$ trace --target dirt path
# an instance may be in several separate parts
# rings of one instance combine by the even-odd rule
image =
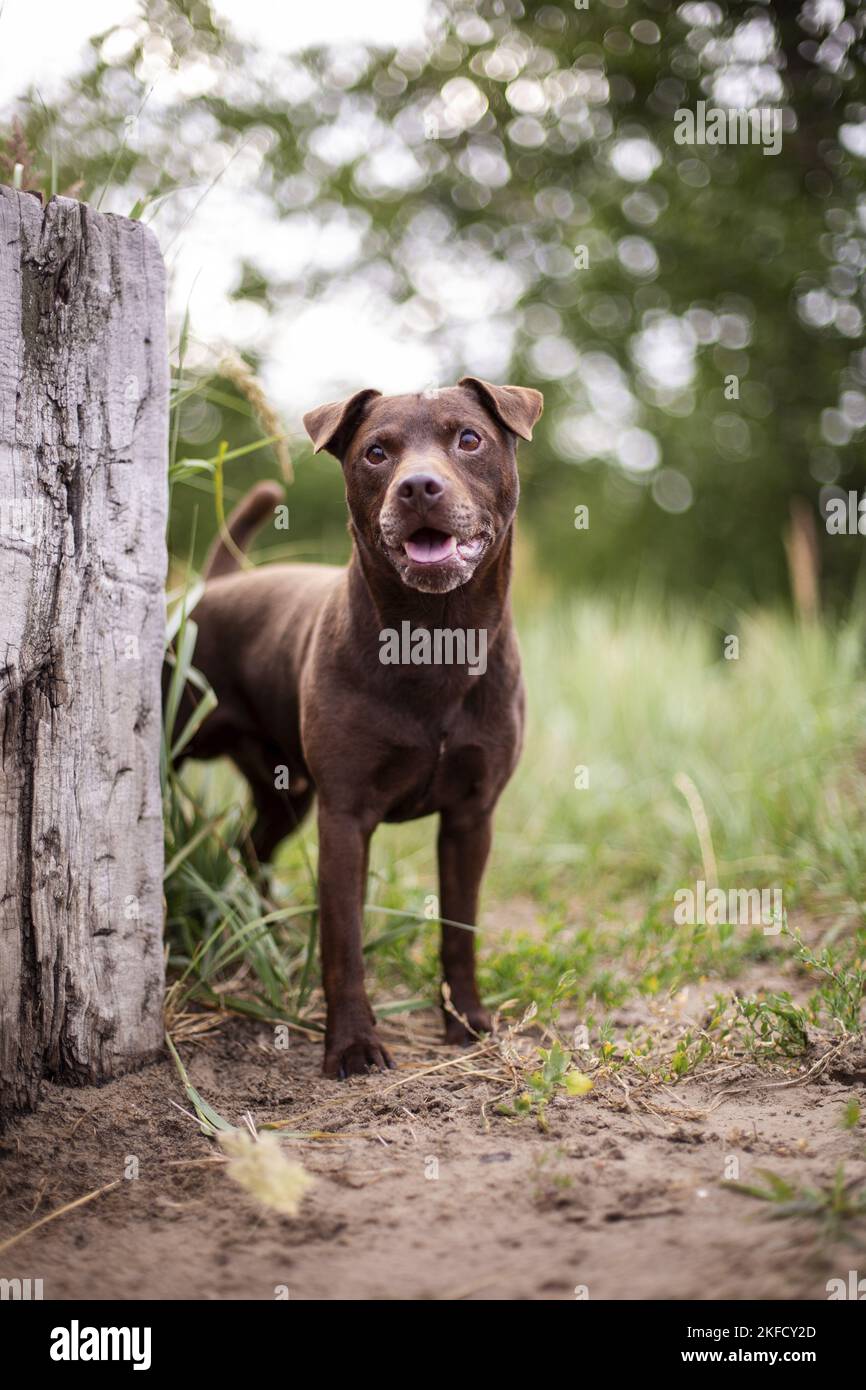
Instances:
[[[434,1022],[417,1019],[388,1029],[401,1071],[339,1085],[319,1078],[320,1046],[302,1039],[276,1052],[271,1028],[231,1021],[201,1043],[181,1047],[193,1083],[218,1111],[235,1122],[249,1109],[258,1123],[279,1119],[337,1135],[329,1140],[285,1140],[318,1180],[295,1220],[257,1206],[211,1162],[215,1147],[170,1102],[185,1099],[170,1060],[100,1090],[75,1091],[47,1085],[39,1112],[20,1121],[0,1138],[0,1241],[42,1215],[120,1176],[119,1187],[28,1236],[0,1257],[0,1277],[43,1278],[45,1298],[271,1299],[282,1285],[293,1299],[573,1299],[578,1285],[592,1298],[826,1298],[826,1280],[858,1266],[855,1248],[818,1242],[813,1222],[768,1219],[766,1207],[719,1185],[733,1156],[743,1181],[759,1181],[756,1170],[764,1166],[800,1184],[826,1185],[842,1161],[850,1178],[866,1173],[862,1134],[845,1132],[838,1121],[851,1092],[866,1100],[864,1065],[782,1089],[767,1089],[768,1075],[746,1066],[725,1076],[725,1085],[741,1087],[701,1120],[627,1109],[617,1086],[550,1107],[548,1135],[528,1119],[512,1122],[494,1112],[498,1081],[449,1069],[411,1080],[417,1069],[459,1056],[434,1043]],[[717,1081],[687,1081],[655,1095],[666,1108],[705,1109],[721,1087]],[[138,1179],[122,1179],[130,1155],[138,1159]]]

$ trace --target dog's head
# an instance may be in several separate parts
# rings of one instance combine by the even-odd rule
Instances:
[[[348,506],[356,533],[369,548],[385,556],[406,586],[429,593],[445,593],[466,583],[512,525],[518,498],[516,455],[517,437],[529,440],[544,403],[539,391],[521,387],[492,385],[473,377],[464,377],[456,387],[410,395],[386,397],[374,389],[361,390],[346,400],[323,405],[303,416],[316,452],[326,449],[340,460],[344,469]]]

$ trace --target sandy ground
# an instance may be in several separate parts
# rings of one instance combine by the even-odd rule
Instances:
[[[525,1300],[602,1299],[825,1299],[827,1279],[866,1265],[863,1250],[821,1239],[809,1220],[771,1220],[766,1207],[722,1186],[733,1157],[746,1183],[764,1166],[800,1184],[826,1185],[842,1161],[850,1178],[866,1175],[863,1129],[848,1133],[839,1125],[843,1104],[855,1093],[866,1107],[866,1057],[848,1052],[811,1079],[748,1064],[651,1092],[650,1110],[612,1082],[551,1107],[546,1135],[531,1118],[512,1121],[495,1112],[503,1084],[483,1053],[476,1058],[438,1044],[436,1020],[417,1017],[385,1027],[399,1070],[342,1084],[320,1078],[320,1045],[301,1037],[277,1052],[270,1028],[232,1019],[200,1042],[180,1044],[192,1082],[221,1115],[237,1123],[248,1110],[259,1124],[276,1120],[333,1137],[283,1141],[317,1179],[296,1219],[273,1214],[230,1182],[215,1156],[215,1146],[171,1102],[187,1103],[170,1059],[101,1089],[72,1090],[46,1084],[41,1107],[0,1136],[0,1241],[64,1204],[119,1178],[118,1186],[28,1235],[0,1256],[0,1277],[43,1278],[45,1299],[272,1299],[285,1289],[291,1299]],[[138,1178],[123,1177],[130,1155],[138,1159]],[[447,1067],[418,1077],[418,1070],[446,1062]]]

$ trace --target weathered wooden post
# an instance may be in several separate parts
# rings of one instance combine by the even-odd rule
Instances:
[[[42,1076],[77,1083],[99,1083],[152,1058],[161,1044],[163,859],[159,774],[160,688],[164,610],[168,378],[163,265],[155,238],[144,226],[60,197],[43,207],[37,197],[0,187],[0,1116],[33,1105]]]

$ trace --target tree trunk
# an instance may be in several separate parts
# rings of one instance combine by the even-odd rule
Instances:
[[[168,373],[162,260],[154,236],[143,226],[59,197],[42,207],[37,197],[0,187],[0,1116],[34,1105],[42,1076],[70,1083],[101,1083],[152,1058],[161,1046],[163,855],[159,770],[160,690],[164,611]]]

